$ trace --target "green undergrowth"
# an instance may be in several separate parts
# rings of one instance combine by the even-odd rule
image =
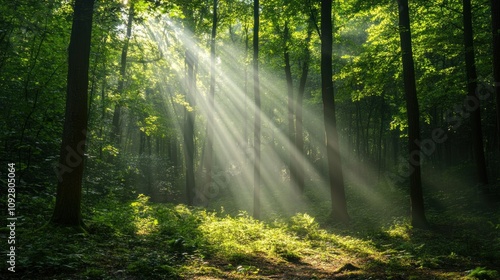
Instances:
[[[286,275],[291,279],[336,279],[445,279],[494,279],[498,276],[500,253],[500,215],[493,213],[482,215],[475,213],[446,217],[430,211],[429,216],[433,223],[433,231],[414,230],[406,218],[395,218],[378,227],[369,226],[358,223],[340,227],[318,222],[313,216],[305,213],[296,214],[292,217],[265,221],[256,220],[243,211],[231,216],[221,208],[218,212],[181,205],[151,203],[148,197],[140,194],[135,200],[126,202],[110,199],[103,200],[92,207],[86,222],[88,233],[81,233],[71,229],[47,226],[42,228],[40,221],[27,215],[18,231],[18,246],[15,276],[26,279],[33,277],[40,279],[263,279]],[[40,202],[36,199],[34,205],[41,207]]]

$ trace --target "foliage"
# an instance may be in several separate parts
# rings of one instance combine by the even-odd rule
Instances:
[[[269,257],[279,257],[290,260],[295,259],[299,259],[300,251],[304,245],[299,242],[296,237],[287,233],[283,228],[275,227],[270,227],[263,223],[252,218],[246,213],[242,212],[233,218],[229,216],[222,218],[217,218],[214,213],[207,216],[207,220],[200,228],[201,232],[216,256],[227,258],[231,261],[251,261],[251,257],[256,257],[260,254],[265,254]]]
[[[312,217],[305,213],[303,214],[299,213],[291,217],[289,227],[290,231],[296,233],[299,237],[313,240],[317,238],[320,234],[319,229],[319,224],[315,221],[314,217]]]
[[[431,219],[437,221],[432,232],[412,229],[407,219],[400,218],[379,220],[379,225],[358,223],[345,228],[335,228],[319,224],[313,215],[305,213],[296,214],[290,217],[267,221],[257,221],[244,212],[229,215],[223,211],[216,212],[179,205],[153,203],[143,194],[126,202],[110,197],[90,202],[92,211],[84,213],[88,232],[84,235],[67,228],[40,227],[44,216],[50,215],[50,197],[39,197],[24,205],[25,217],[19,232],[19,273],[28,277],[37,273],[39,279],[57,279],[70,277],[74,279],[159,279],[207,277],[241,279],[267,279],[274,274],[303,272],[309,277],[315,273],[319,277],[340,277],[389,278],[404,274],[416,279],[494,279],[499,267],[495,265],[499,250],[497,229],[488,222],[499,218],[497,214],[477,212],[468,214],[461,210],[459,218],[453,213],[431,214]],[[368,208],[359,208],[352,213],[353,217],[366,215]],[[317,266],[323,267],[321,274],[306,269]],[[464,268],[471,268],[467,275],[463,274]],[[41,218],[31,213],[42,213]]]
[[[497,271],[495,270],[489,270],[484,267],[476,267],[476,268],[470,271],[468,275],[469,278],[474,279],[487,280],[491,279],[495,279],[499,275]]]

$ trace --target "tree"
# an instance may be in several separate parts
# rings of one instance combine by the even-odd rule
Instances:
[[[185,49],[185,60],[186,73],[184,86],[186,104],[184,107],[184,116],[183,133],[184,147],[185,169],[185,179],[186,199],[187,205],[193,205],[198,194],[196,192],[195,167],[194,159],[196,150],[195,143],[195,122],[196,116],[195,109],[197,94],[197,78],[198,54],[197,46],[190,41],[195,38],[206,12],[206,7],[199,9],[200,3],[195,1],[178,1],[179,9],[182,13],[182,21],[187,32],[190,38],[181,39]]]
[[[51,220],[54,224],[79,227],[83,226],[81,214],[82,182],[84,163],[84,155],[86,139],[87,120],[88,76],[92,22],[94,0],[75,0],[72,28],[68,54],[67,98],[66,108],[59,162],[57,168],[58,182],[55,208]]]
[[[187,80],[186,78],[187,86],[186,99],[191,108],[185,107],[184,109],[185,115],[183,131],[184,141],[184,145],[186,181],[186,187],[187,205],[193,205],[195,196],[195,181],[194,158],[195,153],[194,134],[194,129],[195,115],[194,108],[195,102],[196,80],[195,66],[196,60],[196,55],[189,45],[188,47],[185,60],[187,68]]]
[[[296,141],[303,141],[303,130],[297,138],[296,133],[296,127],[302,128],[302,123],[296,124],[295,120],[302,121],[302,115],[295,118],[295,115],[303,112],[295,112],[302,109],[302,103],[298,104],[296,102],[303,97],[294,94],[294,79],[299,80],[298,88],[301,88],[300,83],[302,78],[303,86],[302,89],[305,90],[305,83],[307,79],[307,73],[309,69],[305,53],[309,51],[309,41],[310,43],[309,27],[310,17],[308,4],[304,2],[293,0],[272,0],[266,2],[262,8],[263,24],[261,36],[261,40],[266,43],[261,46],[261,52],[266,58],[266,63],[276,69],[280,68],[283,69],[286,88],[285,92],[286,96],[286,118],[284,115],[282,120],[286,120],[287,128],[283,127],[283,134],[287,136],[285,141],[281,143],[283,150],[287,153],[282,155],[284,164],[286,164],[289,170],[291,191],[298,195],[302,194],[304,185],[302,180],[303,174],[302,167],[300,162],[303,156],[303,143],[297,143]],[[306,73],[303,80],[301,75],[304,75],[304,68]],[[280,56],[275,55],[279,52]],[[277,107],[282,105],[274,105]]]
[[[466,106],[470,107],[471,115],[472,140],[473,144],[474,155],[476,163],[477,181],[483,186],[488,184],[488,180],[484,150],[481,123],[480,100],[476,95],[477,85],[477,75],[475,61],[475,54],[473,40],[472,13],[471,0],[463,0],[463,11],[464,33],[465,61],[467,84],[467,99]]]
[[[284,69],[286,81],[287,93],[287,110],[288,132],[288,139],[290,143],[290,156],[288,166],[289,164],[290,176],[290,181],[293,191],[297,191],[296,179],[297,175],[297,162],[298,160],[297,155],[294,151],[292,143],[295,143],[295,134],[294,111],[293,84],[293,80],[290,61],[290,52],[289,48],[291,33],[289,29],[289,24],[287,19],[284,24],[283,39],[283,47]]]
[[[215,50],[216,42],[217,29],[218,17],[218,0],[213,0],[212,28],[211,32],[210,45],[210,91],[208,97],[208,105],[209,107],[207,111],[207,139],[206,162],[206,170],[207,176],[206,185],[209,186],[212,184],[212,176],[213,154],[214,118],[215,102],[214,103],[215,95],[216,76],[215,70],[216,48]]]
[[[124,87],[126,76],[127,62],[127,58],[128,54],[129,44],[132,32],[132,27],[134,19],[134,12],[135,14],[134,5],[134,1],[131,1],[129,11],[127,25],[125,41],[122,48],[120,64],[120,70],[117,91],[119,95],[124,96]],[[121,141],[121,128],[120,126],[122,106],[122,101],[118,101],[116,105],[114,110],[112,124],[111,143],[119,146]]]
[[[331,193],[332,212],[331,214],[333,221],[346,223],[349,219],[347,208],[344,183],[336,123],[334,87],[332,77],[333,72],[332,65],[333,30],[332,25],[332,0],[321,0],[321,78],[323,111],[326,140],[326,146],[329,175],[329,181]]]
[[[497,144],[500,153],[500,2],[497,0],[491,0],[492,29],[493,41],[493,77],[495,94],[496,98],[497,124]]]
[[[254,0],[254,16],[253,39],[253,68],[254,90],[255,107],[254,126],[254,211],[253,215],[257,220],[261,215],[260,203],[261,165],[260,140],[261,120],[261,100],[260,95],[259,72],[259,66],[258,62],[259,50],[259,0]]]
[[[408,123],[408,133],[409,165],[411,212],[411,220],[412,226],[419,228],[427,228],[428,224],[425,215],[424,203],[421,179],[421,153],[419,144],[420,138],[419,111],[417,95],[411,38],[410,21],[409,15],[408,0],[398,0],[399,16],[399,30],[401,47],[403,70],[403,77]]]
[[[308,28],[305,47],[303,56],[300,62],[301,74],[299,82],[299,86],[297,96],[295,103],[295,144],[297,151],[298,155],[303,158],[296,158],[297,162],[295,162],[295,169],[294,167],[295,175],[291,178],[295,178],[295,183],[300,194],[303,194],[305,186],[304,171],[303,161],[304,153],[303,117],[303,101],[305,90],[307,78],[309,70],[310,56],[310,52],[309,47],[311,39],[313,29],[312,28],[312,20],[309,20],[308,24]]]

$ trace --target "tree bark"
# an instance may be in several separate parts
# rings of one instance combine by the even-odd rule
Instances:
[[[378,180],[380,181],[384,165],[382,161],[382,155],[383,149],[382,142],[384,134],[384,128],[386,123],[385,120],[385,114],[386,110],[385,101],[385,92],[383,92],[380,97],[380,112],[381,116],[380,123],[379,131],[378,144],[377,146],[378,150],[377,162],[378,168]]]
[[[284,46],[283,47],[284,62],[285,62],[284,70],[286,79],[287,91],[287,110],[288,132],[288,138],[290,146],[289,153],[289,160],[288,164],[290,173],[290,182],[293,192],[298,191],[296,183],[297,183],[297,166],[298,156],[295,150],[295,133],[294,112],[293,81],[290,60],[290,56],[288,47],[290,34],[287,20],[285,23],[283,41]]]
[[[194,205],[195,191],[195,181],[194,158],[195,147],[194,146],[194,122],[195,118],[194,107],[194,97],[196,89],[196,80],[194,67],[195,63],[195,55],[191,50],[187,50],[186,53],[187,77],[187,85],[186,100],[191,108],[192,109],[185,108],[184,137],[185,166],[186,184],[186,188],[187,204],[191,206]]]
[[[205,185],[209,187],[212,183],[213,149],[214,122],[215,100],[215,60],[216,56],[215,49],[216,36],[217,32],[218,10],[218,0],[213,0],[213,10],[212,25],[210,47],[210,86],[208,98],[207,123],[207,146],[205,164],[206,162],[206,180]]]
[[[492,24],[493,46],[493,69],[494,91],[496,99],[497,125],[497,142],[499,153],[500,151],[500,0],[491,0]]]
[[[483,138],[481,125],[480,100],[476,95],[477,87],[477,75],[475,63],[475,54],[473,40],[472,13],[471,1],[469,0],[463,0],[464,39],[465,51],[465,58],[467,82],[467,107],[468,111],[471,111],[471,118],[472,138],[478,183],[483,186],[488,184],[488,179],[486,166],[486,162],[484,154]]]
[[[260,92],[259,69],[258,61],[259,47],[259,0],[254,0],[254,5],[253,50],[253,68],[255,108],[254,125],[254,209],[253,218],[259,219],[261,215],[260,203],[261,175],[261,158],[260,147],[261,141],[260,137],[261,123],[261,103]]]
[[[301,66],[302,71],[299,83],[299,87],[295,106],[295,138],[296,136],[295,143],[297,151],[299,157],[297,163],[296,176],[295,174],[296,185],[298,189],[300,194],[304,193],[305,186],[304,169],[303,161],[305,161],[304,150],[303,122],[303,114],[302,109],[306,83],[309,70],[310,55],[309,46],[312,34],[312,28],[309,27],[306,40],[307,44],[307,47],[305,51],[305,56]]]
[[[94,0],[75,0],[74,12],[70,42],[68,50],[68,61],[67,94],[65,117],[59,163],[55,168],[58,179],[56,202],[51,222],[59,225],[79,227],[83,226],[81,213],[82,183],[84,164],[84,156],[86,140],[88,96],[90,43],[91,42],[92,22]]]
[[[249,114],[248,109],[249,100],[248,93],[248,86],[249,82],[248,73],[248,65],[249,64],[245,63],[244,72],[244,108],[243,117],[244,121],[243,125],[244,125],[243,137],[244,141],[243,147],[245,150],[249,146],[249,142],[248,131],[249,130],[248,125]],[[248,59],[249,51],[249,29],[247,25],[244,26],[245,38],[245,60]]]
[[[132,1],[130,5],[127,24],[126,36],[121,55],[120,66],[119,81],[118,79],[117,91],[120,96],[124,96],[123,95],[126,73],[127,59],[129,43],[131,36],[132,28],[134,17],[134,2]],[[112,125],[111,139],[111,143],[115,144],[118,147],[121,143],[121,120],[122,102],[120,99],[115,106],[113,114]]]
[[[358,161],[361,161],[361,131],[363,131],[362,127],[361,126],[361,118],[360,101],[358,100],[353,103],[355,103],[356,111],[356,133],[355,131],[356,137],[356,156]]]
[[[338,138],[338,134],[336,126],[335,105],[334,92],[332,76],[333,72],[332,65],[333,30],[332,25],[332,0],[321,0],[321,71],[322,95],[324,120],[326,140],[326,145],[331,195],[332,210],[331,217],[334,222],[340,222],[345,223],[349,221],[346,199]]]
[[[287,88],[287,101],[288,107],[287,105],[288,119],[288,128],[289,140],[293,143],[295,133],[294,122],[294,110],[293,87],[293,81],[290,62],[290,56],[288,46],[288,42],[290,35],[288,24],[288,22],[285,22],[284,37],[284,59],[285,65],[284,69],[285,73]]]
[[[408,122],[408,139],[410,178],[411,221],[412,225],[417,228],[428,228],[428,223],[425,214],[423,194],[421,179],[420,157],[421,153],[420,148],[418,144],[420,140],[419,113],[415,76],[414,64],[412,50],[411,36],[408,0],[398,0],[399,16],[399,30],[402,55],[403,71],[404,87],[406,98],[406,102]]]

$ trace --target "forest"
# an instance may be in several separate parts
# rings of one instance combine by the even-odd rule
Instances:
[[[339,0],[0,0],[0,152],[1,264],[0,279],[463,279],[500,279],[500,0],[381,0],[377,1]]]

